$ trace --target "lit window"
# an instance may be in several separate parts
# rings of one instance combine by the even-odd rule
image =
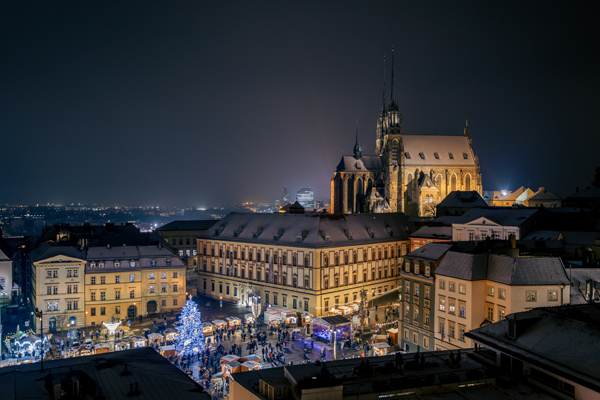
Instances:
[[[488,286],[487,291],[487,295],[493,297],[494,295],[494,287]]]
[[[506,297],[506,290],[504,289],[499,289],[499,299],[505,299]]]
[[[132,284],[135,280],[135,278],[134,274],[130,274],[130,281]]]
[[[553,290],[555,291],[548,291],[548,301],[557,301],[557,291]]]
[[[460,284],[459,287],[459,293],[464,294],[466,294],[466,285]]]
[[[441,297],[440,296],[440,300],[439,307],[440,311],[445,311],[446,305],[446,299]]]
[[[529,302],[535,302],[536,300],[536,291],[527,291],[526,294],[526,300]]]

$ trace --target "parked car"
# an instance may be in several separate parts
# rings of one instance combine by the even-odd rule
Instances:
[[[71,348],[76,350],[79,349],[80,345],[79,340],[75,339],[74,339],[72,343],[72,344]]]
[[[86,338],[83,343],[84,349],[88,350],[92,350],[94,344],[92,340],[88,338]]]

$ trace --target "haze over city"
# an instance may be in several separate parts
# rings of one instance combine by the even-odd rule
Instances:
[[[557,195],[566,195],[590,184],[597,163],[599,68],[597,23],[598,3],[518,2],[492,3],[468,2],[349,2],[249,3],[245,2],[125,3],[3,2],[0,6],[0,44],[3,55],[0,65],[0,129],[2,136],[0,203],[91,203],[194,206],[245,201],[273,202],[287,185],[293,199],[298,187],[313,187],[316,199],[330,199],[330,180],[341,155],[352,153],[357,121],[363,154],[375,153],[375,128],[382,97],[384,58],[389,96],[391,48],[395,46],[396,94],[405,134],[462,134],[466,118],[480,162],[484,191],[544,186]]]

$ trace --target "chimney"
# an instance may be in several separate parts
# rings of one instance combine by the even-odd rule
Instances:
[[[519,249],[517,248],[516,241],[516,237],[514,234],[510,234],[512,235],[509,235],[509,247],[507,250],[507,255],[511,257],[519,257]]]

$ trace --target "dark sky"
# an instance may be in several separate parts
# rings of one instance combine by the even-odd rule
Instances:
[[[342,153],[351,154],[357,119],[364,153],[374,153],[376,120],[381,103],[382,59],[395,46],[397,96],[406,134],[461,134],[468,117],[475,150],[480,157],[484,190],[545,187],[559,196],[589,185],[599,161],[600,129],[600,23],[598,2],[463,2],[339,1],[253,2],[189,1],[167,2],[53,2],[5,1],[0,4],[0,203],[91,202],[108,204],[197,206],[246,201],[275,201],[286,184],[293,197],[300,186],[313,187],[318,199],[330,199],[330,179]]]

